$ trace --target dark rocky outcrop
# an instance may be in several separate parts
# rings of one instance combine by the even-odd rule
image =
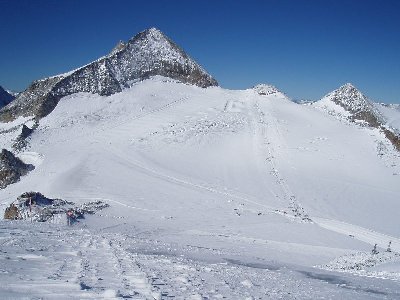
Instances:
[[[55,198],[56,199],[49,198],[38,192],[30,191],[32,192],[26,192],[17,197],[17,199],[5,210],[4,219],[16,220],[31,219],[32,221],[45,222],[51,220],[56,216],[69,218],[69,224],[71,224],[79,219],[83,219],[86,214],[93,214],[110,206],[102,201],[97,201],[85,203],[77,207],[75,203],[61,199]]]
[[[7,122],[15,119],[20,116],[32,116],[39,119],[49,114],[56,106],[61,98],[74,93],[85,92],[107,96],[120,92],[125,88],[131,87],[134,82],[146,79],[152,76],[159,75],[202,87],[215,86],[219,84],[180,48],[160,31],[152,27],[138,34],[126,43],[121,42],[114,48],[110,54],[82,67],[68,73],[33,82],[26,91],[22,92],[12,103],[0,110],[0,122]]]
[[[384,127],[381,128],[381,129],[385,135],[387,139],[391,142],[396,149],[400,152],[400,136],[397,132],[397,135],[395,132],[391,131],[388,129]]]
[[[4,215],[4,219],[12,220],[16,220],[20,219],[20,213],[18,208],[13,202],[10,206],[5,209]]]
[[[34,128],[30,128],[23,124],[21,128],[21,132],[15,140],[12,147],[13,147],[14,150],[19,151],[20,151],[27,147],[28,143],[27,138],[34,132]]]
[[[43,206],[52,205],[59,206],[67,204],[72,204],[64,200],[58,199],[53,199],[45,197],[44,195],[39,192],[36,192],[32,191],[30,192],[26,192],[22,194],[17,198],[17,202],[18,206],[25,206],[34,205]]]
[[[10,184],[14,183],[20,180],[20,177],[26,175],[30,171],[34,169],[34,166],[23,162],[18,158],[11,152],[5,149],[4,148],[0,154],[0,190],[6,187]]]
[[[66,209],[64,207],[67,205],[71,205],[74,203],[59,199],[53,199],[45,197],[42,193],[36,192],[30,191],[32,192],[26,192],[17,197],[17,200],[10,204],[10,205],[6,210],[4,215],[4,219],[18,220],[23,219],[30,218],[36,221],[46,221],[51,218],[55,214],[64,213]]]
[[[254,85],[253,90],[256,92],[260,95],[264,96],[271,95],[279,93],[281,93],[275,86],[267,84],[259,84],[255,86]]]

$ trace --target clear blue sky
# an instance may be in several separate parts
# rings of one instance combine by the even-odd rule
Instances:
[[[157,27],[175,41],[212,74],[223,87],[237,89],[246,88],[261,82],[274,84],[293,98],[317,99],[346,82],[352,82],[369,97],[377,101],[400,103],[400,1],[338,0],[334,1],[326,0],[227,1],[189,0],[185,1],[71,0],[0,0],[0,85],[10,89],[24,90],[33,80],[65,72],[89,62],[109,52],[119,40],[126,40],[148,27]]]

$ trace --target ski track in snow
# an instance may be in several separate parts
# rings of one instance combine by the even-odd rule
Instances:
[[[107,131],[111,131],[111,130],[122,126],[133,121],[135,121],[155,114],[171,108],[180,104],[184,102],[188,101],[188,97],[183,97],[159,107],[157,107],[146,112],[139,114],[128,120],[123,120],[119,122],[115,122],[112,126],[108,126],[105,128],[99,130],[98,132],[102,132],[106,129]]]
[[[144,166],[121,153],[117,149],[113,149],[112,153],[118,156],[123,159],[131,166],[158,178],[164,179],[173,183],[198,189],[207,191],[211,193],[219,194],[228,197],[226,198],[234,199],[261,207],[267,212],[275,213],[275,210],[271,207],[257,202],[241,196],[236,195],[230,192],[218,190],[209,186],[201,184],[195,183],[177,178],[169,175],[164,174],[160,172]]]
[[[22,222],[0,222],[0,278],[1,282],[0,293],[4,299],[36,298],[47,299],[61,298],[76,299],[218,299],[300,299],[313,298],[338,299],[391,299],[400,295],[385,290],[372,279],[355,284],[349,279],[306,270],[297,271],[286,267],[262,262],[248,262],[234,258],[223,259],[218,262],[196,261],[181,255],[168,254],[169,245],[146,239],[139,240],[133,237],[116,233],[96,232],[83,228],[63,228],[36,223]],[[201,252],[207,252],[207,249],[196,249]],[[337,288],[336,282],[340,282],[341,288]]]
[[[392,236],[381,233],[368,229],[355,225],[335,220],[322,218],[313,217],[313,221],[320,226],[329,230],[354,237],[356,239],[372,245],[372,246],[376,244],[380,247],[386,249],[390,241],[392,242],[391,246],[392,250],[400,253],[400,239]]]
[[[281,137],[277,124],[277,120],[270,114],[261,110],[260,106],[255,102],[254,108],[256,112],[256,118],[259,120],[256,120],[259,129],[257,134],[261,136],[261,142],[265,147],[262,149],[266,149],[267,153],[266,162],[270,164],[271,169],[270,174],[276,178],[276,181],[283,193],[283,199],[285,202],[285,206],[290,209],[289,216],[293,216],[296,220],[303,221],[311,221],[308,215],[304,210],[284,178],[280,173],[279,169],[276,164],[275,159],[274,150],[272,146],[274,144],[282,144]],[[280,141],[278,143],[274,143],[271,139],[268,133],[271,129],[275,131],[276,135]],[[276,212],[282,212],[284,216],[288,216],[288,212],[284,209],[276,210]],[[268,122],[265,121],[266,118]]]
[[[142,271],[131,253],[127,252],[117,244],[102,236],[94,234],[85,229],[72,230],[68,229],[57,231],[52,228],[45,228],[46,232],[31,230],[34,229],[44,229],[27,223],[19,230],[9,229],[12,237],[3,242],[1,246],[2,255],[0,276],[2,283],[0,294],[25,295],[32,297],[58,297],[62,298],[67,295],[73,299],[106,299],[110,298],[157,299],[157,293],[148,282],[147,274]],[[19,281],[12,278],[12,272],[19,274]],[[23,238],[15,239],[13,237],[23,235]],[[19,255],[25,251],[31,255]],[[5,231],[1,231],[1,237],[4,238]]]

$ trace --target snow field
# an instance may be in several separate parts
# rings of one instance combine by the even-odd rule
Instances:
[[[19,195],[30,190],[39,191],[49,197],[60,198],[78,203],[99,200],[109,203],[111,207],[86,220],[75,229],[56,225],[2,222],[1,249],[1,296],[12,298],[31,296],[46,298],[55,295],[84,299],[135,297],[139,299],[216,299],[225,297],[231,299],[311,299],[392,299],[398,297],[398,281],[364,277],[313,269],[355,253],[369,253],[376,242],[381,249],[392,239],[393,250],[398,251],[400,233],[397,219],[400,187],[396,174],[400,159],[388,146],[386,154],[395,165],[377,155],[377,144],[383,139],[377,132],[346,123],[314,107],[291,103],[283,94],[259,95],[253,90],[229,91],[217,87],[202,89],[157,77],[137,84],[121,93],[106,97],[88,94],[75,94],[62,99],[56,109],[42,121],[30,139],[28,149],[17,154],[25,161],[34,164],[36,168],[19,182],[0,191],[1,211]],[[379,271],[392,270],[389,278],[396,279],[397,266],[395,260],[386,260]],[[1,135],[1,143],[9,148],[16,130]],[[10,125],[1,125],[0,131],[8,130]]]

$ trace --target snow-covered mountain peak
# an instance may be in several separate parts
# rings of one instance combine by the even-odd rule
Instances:
[[[253,88],[258,94],[263,95],[268,95],[275,94],[279,92],[280,92],[275,86],[267,84],[259,84],[253,87]]]
[[[18,96],[13,103],[3,108],[0,112],[0,121],[7,122],[21,116],[33,116],[39,119],[49,114],[56,106],[61,98],[76,93],[83,92],[108,96],[112,95],[132,86],[135,82],[143,80],[153,76],[165,76],[189,84],[196,85],[203,88],[218,85],[217,81],[170,39],[159,30],[155,28],[151,28],[139,33],[126,43],[120,41],[110,54],[75,70],[56,76],[34,81],[29,88]]]
[[[384,123],[384,119],[377,109],[374,106],[373,102],[369,99],[359,90],[355,86],[350,83],[346,83],[337,89],[328,94],[315,104],[317,106],[328,107],[332,110],[339,112],[341,115],[346,116],[352,121],[358,120],[372,127],[379,127]]]
[[[284,99],[289,100],[289,98],[282,92],[274,86],[269,84],[258,84],[252,88],[256,93],[262,96],[271,96],[276,97],[280,99]]]
[[[322,98],[321,100],[315,103],[315,106],[323,109],[336,116],[340,119],[343,119],[373,128],[379,129],[393,145],[400,152],[400,137],[397,129],[391,128],[387,122],[386,118],[382,114],[373,102],[370,100],[355,87],[349,83],[346,84]]]
[[[140,44],[140,47],[149,51],[153,51],[156,49],[163,48],[167,49],[168,48],[172,48],[177,47],[166,35],[156,28],[152,27],[141,32],[129,40],[128,44]]]
[[[154,27],[147,29],[142,32],[143,35],[150,39],[158,40],[167,39],[165,35],[158,29]]]
[[[329,99],[335,103],[343,107],[343,108],[351,113],[356,113],[363,110],[371,110],[373,107],[371,101],[364,95],[353,85],[351,83],[347,83],[330,93],[324,97]]]
[[[183,69],[194,70],[199,70],[202,74],[207,72],[185,53],[181,48],[158,29],[154,28],[150,28],[138,33],[136,36],[129,40],[126,51],[130,53],[131,52],[140,53],[140,63],[147,66],[148,65],[155,64],[157,68],[161,68],[167,65],[182,65]],[[217,85],[216,81],[209,78],[207,83],[202,83],[199,85],[205,87],[211,85]],[[164,74],[155,74],[158,75],[166,75]],[[172,77],[171,75],[166,77]]]
[[[345,84],[341,86],[336,90],[334,91],[340,92],[344,94],[351,95],[356,95],[359,97],[366,97],[351,83],[345,83]]]
[[[346,83],[339,88],[340,89],[350,89],[348,90],[353,89],[357,89],[353,84],[348,82],[349,83]]]

